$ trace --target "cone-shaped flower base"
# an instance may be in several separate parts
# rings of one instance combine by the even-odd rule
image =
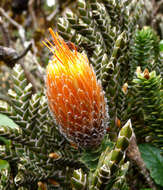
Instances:
[[[77,51],[73,45],[72,51],[63,40],[56,34],[50,28],[50,32],[53,38],[54,45],[47,40],[46,46],[52,51],[54,55],[52,61],[48,64],[46,77],[47,95],[50,109],[56,121],[59,126],[60,132],[69,140],[75,143],[79,146],[88,148],[93,147],[99,145],[105,133],[107,124],[107,115],[106,104],[103,91],[101,85],[99,81],[97,81],[95,73],[92,67],[89,63],[87,56],[82,54]]]

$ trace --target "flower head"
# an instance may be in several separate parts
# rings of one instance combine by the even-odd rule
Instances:
[[[75,143],[79,146],[84,147],[93,147],[99,145],[105,133],[106,129],[106,121],[107,117],[106,104],[102,87],[99,81],[97,81],[95,73],[92,66],[89,63],[87,56],[76,51],[75,46],[72,51],[60,36],[56,33],[56,35],[51,28],[49,30],[53,38],[53,44],[47,40],[45,44],[53,53],[53,59],[49,63],[47,67],[46,75],[46,79],[47,95],[50,109],[59,127],[60,132],[69,140]]]

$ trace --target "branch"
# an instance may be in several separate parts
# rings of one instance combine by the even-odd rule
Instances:
[[[34,64],[36,64],[38,72],[36,73],[38,78],[40,78],[40,80],[44,82],[44,78],[45,72],[44,68],[42,68],[40,64],[38,62],[36,57],[38,57],[36,55],[38,51],[35,44],[35,42],[32,38],[31,44],[32,42],[32,47],[34,56],[32,56],[32,61],[33,59]]]
[[[21,60],[20,64],[22,67],[24,71],[26,77],[28,81],[32,84],[34,94],[35,92],[36,94],[37,89],[38,90],[37,86],[35,82],[35,80],[33,76],[28,70],[23,62]]]
[[[49,22],[51,22],[54,17],[58,14],[59,10],[59,5],[57,4],[54,8],[54,10],[51,14],[47,16],[46,20]]]
[[[9,34],[7,29],[4,25],[1,17],[0,18],[0,29],[3,35],[3,37],[4,45],[8,47],[10,46],[10,39]]]
[[[6,13],[4,9],[0,7],[0,14],[6,18],[9,22],[17,28],[18,28],[18,30],[21,40],[22,44],[24,44],[25,40],[25,31],[23,27],[14,20]]]
[[[156,28],[156,19],[155,19],[157,14],[160,9],[160,8],[162,5],[163,4],[163,0],[162,0],[158,2],[157,2],[154,0],[152,0],[152,3],[151,1],[153,9],[152,10],[151,19],[150,17],[151,22],[151,26],[154,28]]]
[[[32,43],[30,43],[26,49],[19,55],[13,48],[3,47],[5,46],[0,46],[0,59],[5,62],[8,66],[12,68],[18,61],[19,60],[27,54],[27,53],[31,48],[32,47]]]
[[[162,0],[158,2],[154,11],[154,16],[156,16],[159,10],[163,3],[163,0]]]
[[[136,140],[135,134],[134,134],[130,142],[127,152],[127,156],[133,161],[135,162],[133,163],[136,163],[141,172],[145,178],[147,183],[148,183],[149,187],[153,189],[153,190],[157,190],[157,189],[151,177],[150,176],[149,171],[148,171],[144,162],[142,158],[141,159],[141,155],[137,145]]]
[[[12,48],[8,49],[5,47],[1,46],[0,53],[1,59],[5,61],[5,62],[11,66],[12,66],[23,57],[25,56],[27,52],[31,49],[31,43],[25,50],[22,54],[18,55],[16,51],[13,49]],[[5,10],[0,7],[0,14],[4,16],[11,24],[18,28],[18,30],[21,40],[23,47],[25,46],[24,44],[26,40],[25,39],[25,32],[24,28],[11,18],[9,16],[5,11]],[[21,64],[22,67],[26,76],[27,80],[31,83],[33,87],[33,91],[36,92],[37,90],[37,86],[35,82],[35,80],[31,73],[28,70],[25,65],[23,61],[22,61],[18,63]],[[32,5],[30,4],[35,2],[33,0],[30,0],[29,5]],[[33,11],[33,8],[32,9]],[[11,51],[8,51],[9,50]]]
[[[37,23],[37,21],[33,7],[35,2],[35,0],[29,0],[28,5],[29,12],[31,16],[34,29],[36,30],[38,26]]]
[[[22,60],[20,63],[20,59],[24,57],[31,48],[32,47],[32,43],[30,43],[26,49],[19,55],[13,48],[11,48],[0,46],[0,60],[4,61],[8,66],[12,68],[17,62],[21,65],[23,69],[27,79],[32,85],[33,87],[33,91],[36,92],[37,90],[37,85],[36,85],[34,77],[33,77],[24,64],[24,63]]]
[[[17,60],[14,61],[17,61],[23,57],[27,54],[30,49],[31,51],[32,45],[32,43],[30,43],[24,51],[18,56]]]

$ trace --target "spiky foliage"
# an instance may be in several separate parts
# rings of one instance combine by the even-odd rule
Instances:
[[[1,102],[0,107],[0,111],[12,118],[19,127],[12,129],[7,126],[0,126],[0,135],[10,140],[8,145],[0,145],[1,152],[0,157],[10,162],[10,169],[2,172],[0,180],[2,189],[10,189],[29,190],[60,189],[107,190],[119,189],[124,190],[128,189],[125,177],[129,164],[125,159],[125,153],[132,135],[131,123],[130,120],[126,123],[131,115],[137,135],[141,130],[144,135],[152,137],[152,141],[162,148],[162,138],[161,134],[162,114],[162,92],[160,86],[161,80],[158,74],[162,72],[160,64],[157,64],[156,59],[160,59],[157,51],[158,39],[152,30],[143,31],[142,38],[136,37],[132,39],[136,43],[131,43],[132,36],[135,31],[138,19],[141,14],[142,5],[141,0],[137,0],[133,1],[129,0],[104,0],[100,1],[94,0],[77,0],[77,13],[68,11],[65,17],[58,19],[58,30],[64,39],[75,43],[79,51],[87,53],[90,62],[96,71],[98,79],[100,79],[108,101],[110,119],[109,130],[109,137],[106,135],[99,147],[88,149],[79,149],[74,145],[70,144],[58,131],[48,110],[47,100],[43,92],[32,95],[32,86],[27,81],[20,65],[16,65],[12,76],[13,77],[14,89],[8,92],[12,103]],[[145,50],[149,50],[148,57],[153,55],[154,64],[150,63],[151,58],[144,57],[146,65],[143,65],[144,69],[151,64],[150,72],[154,67],[157,71],[157,75],[153,72],[148,76],[144,73],[136,76],[136,80],[127,88],[127,82],[131,82],[130,74],[133,73],[140,56],[133,56],[137,52],[144,52],[143,55],[147,55]],[[138,45],[141,41],[150,48],[145,48]],[[151,126],[146,130],[146,125]],[[139,50],[139,46],[144,50]],[[145,106],[143,101],[146,101]]]
[[[152,142],[159,147],[163,149],[163,97],[163,93],[161,88],[162,80],[161,76],[160,75],[156,75],[156,71],[149,72],[146,68],[143,73],[139,70],[137,70],[137,76],[134,78],[132,88],[129,90],[132,92],[132,96],[130,97],[131,105],[129,105],[133,108],[131,108],[130,113],[132,113],[133,124],[139,140],[139,136],[141,138],[141,142],[146,137],[146,141],[150,141]]]
[[[147,141],[152,142],[157,146],[162,148],[163,143],[162,134],[162,101],[162,75],[163,71],[162,56],[159,49],[159,39],[155,31],[149,27],[145,27],[141,30],[137,30],[134,35],[133,40],[131,44],[131,56],[132,58],[130,74],[130,87],[127,100],[128,104],[128,114],[131,113],[134,126],[139,142]]]
[[[1,126],[0,131],[1,136],[5,137],[8,139],[12,140],[11,146],[1,147],[1,153],[0,157],[12,163],[17,162],[17,171],[15,175],[14,180],[17,185],[26,184],[30,187],[30,183],[32,183],[32,187],[37,186],[37,182],[41,180],[47,180],[50,178],[55,178],[55,180],[58,178],[67,184],[66,179],[66,175],[68,171],[66,167],[70,164],[72,168],[78,168],[80,162],[77,161],[77,153],[74,154],[70,146],[66,148],[67,144],[64,143],[63,137],[61,137],[55,129],[55,127],[50,127],[55,124],[53,124],[48,111],[48,107],[46,97],[40,94],[32,94],[32,88],[31,84],[28,84],[23,71],[20,65],[16,65],[13,72],[14,90],[9,90],[9,95],[11,99],[12,104],[10,105],[4,102],[1,102],[0,109],[1,113],[4,113],[14,120],[19,127],[12,129],[6,126]],[[63,151],[63,147],[65,147]]]
[[[111,150],[108,146],[102,153],[99,159],[97,167],[94,170],[93,168],[87,177],[81,170],[76,170],[73,175],[72,180],[72,182],[74,190],[83,189],[96,190],[100,189],[107,190],[105,189],[110,189],[110,190],[119,185],[122,189],[126,186],[124,175],[125,176],[128,166],[129,163],[124,163],[124,159],[125,159],[124,155],[126,148],[127,148],[132,135],[132,130],[131,123],[129,120],[122,128],[119,133],[119,135],[116,143],[115,145]],[[90,159],[88,155],[86,159]],[[87,186],[85,185],[88,184]]]
[[[137,30],[134,36],[131,47],[132,50],[131,51],[132,60],[131,65],[131,77],[132,79],[137,67],[140,66],[143,71],[146,67],[149,71],[156,70],[157,74],[162,73],[163,71],[162,67],[163,68],[161,60],[160,61],[161,57],[159,47],[159,39],[156,33],[152,28],[148,27],[145,27],[141,30]]]
[[[77,0],[77,12],[75,15],[73,12],[69,11],[66,13],[67,17],[60,18],[58,21],[58,28],[59,32],[65,39],[70,40],[81,47],[83,47],[86,51],[90,60],[96,71],[97,76],[102,80],[102,84],[106,92],[107,97],[109,102],[109,112],[111,120],[110,124],[112,132],[115,131],[115,121],[117,117],[117,111],[119,114],[123,104],[119,102],[119,98],[122,100],[123,93],[120,93],[120,90],[124,81],[128,78],[129,60],[129,45],[133,31],[135,30],[137,21],[140,15],[142,5],[141,1],[137,2],[129,1],[121,1],[105,0],[101,1],[93,0]],[[134,6],[135,7],[134,12],[132,11]]]
[[[3,189],[5,185],[6,188],[9,188],[10,184],[9,186],[9,178],[10,174],[9,176],[10,172],[9,169],[4,169],[2,170],[1,171],[1,176],[0,180],[1,184],[0,185],[0,189]]]
[[[108,137],[104,138],[102,145],[100,146],[98,150],[83,151],[75,150],[59,133],[52,122],[52,119],[48,111],[47,101],[44,95],[40,94],[32,94],[32,87],[30,83],[28,84],[23,71],[20,65],[15,65],[12,76],[14,84],[14,89],[8,92],[11,99],[11,105],[1,101],[0,107],[0,111],[14,120],[18,126],[17,128],[11,128],[7,126],[0,126],[0,135],[12,141],[7,145],[1,146],[1,153],[0,158],[7,160],[10,164],[11,169],[2,171],[1,178],[1,185],[4,190],[11,189],[11,190],[17,187],[24,189],[36,189],[37,185],[41,190],[45,186],[49,189],[56,189],[58,186],[61,189],[71,189],[70,182],[70,177],[71,179],[73,169],[79,169],[74,171],[74,172],[71,182],[73,189],[81,188],[83,186],[92,188],[97,185],[93,182],[96,178],[100,180],[101,175],[100,172],[104,175],[106,174],[102,172],[107,167],[108,171],[116,170],[117,175],[111,173],[111,176],[114,176],[114,180],[119,180],[119,176],[121,176],[119,168],[125,155],[125,150],[127,147],[132,133],[131,124],[129,121],[121,130],[115,147],[109,143]],[[87,180],[87,175],[90,179],[88,184]],[[100,181],[100,185],[103,185],[104,181]],[[12,183],[9,183],[9,178],[11,178]],[[96,160],[93,162],[92,157]],[[92,162],[94,167],[92,170]],[[102,157],[99,159],[102,152]],[[105,185],[107,184],[105,180]]]

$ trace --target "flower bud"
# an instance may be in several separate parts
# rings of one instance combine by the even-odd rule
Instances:
[[[97,81],[95,73],[92,66],[89,63],[87,56],[79,52],[78,53],[74,46],[71,50],[61,37],[59,37],[57,33],[55,34],[52,29],[49,29],[51,34],[53,38],[53,44],[47,40],[45,44],[53,53],[53,59],[49,63],[47,67],[46,75],[46,79],[47,95],[50,109],[55,120],[59,127],[60,132],[71,142],[76,143],[78,146],[88,148],[95,147],[99,145],[106,131],[107,125],[107,107],[104,95],[100,81]]]

